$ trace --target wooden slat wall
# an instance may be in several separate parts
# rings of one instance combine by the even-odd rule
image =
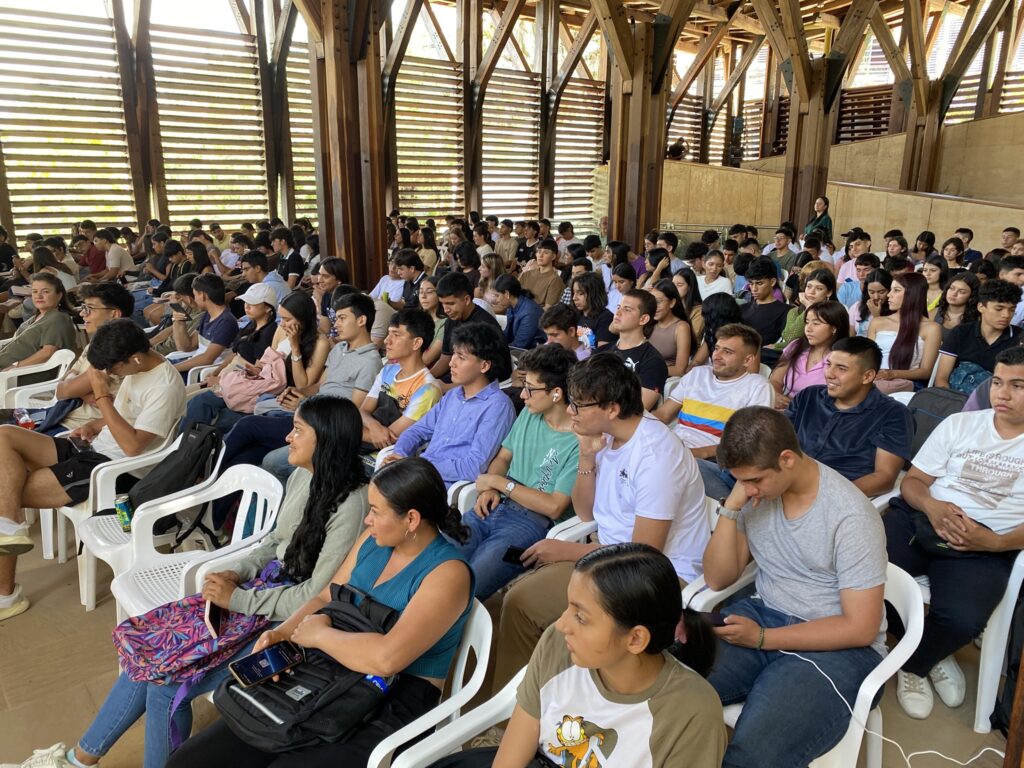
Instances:
[[[539,214],[539,134],[541,89],[540,76],[535,73],[496,68],[488,85],[483,105],[482,174],[482,198],[483,210],[500,218],[533,218]]]
[[[837,131],[834,143],[841,144],[881,136],[888,132],[892,92],[892,86],[876,86],[846,89],[841,92],[837,126]]]
[[[266,217],[268,209],[265,149],[263,138],[261,94],[255,40],[253,36],[153,25],[152,45],[171,227],[178,229],[197,216],[206,224],[214,220],[229,232],[241,223]]]
[[[1005,79],[1000,106],[1000,112],[1011,112],[1024,111],[1024,72],[1008,72]]]
[[[108,19],[57,14],[34,10],[26,12],[0,6],[0,25],[5,29],[4,44],[0,49],[0,133],[16,230],[22,236],[31,232],[69,236],[71,224],[88,217],[101,226],[138,226],[128,163],[121,91],[118,77],[112,25]]]
[[[745,101],[743,105],[743,113],[744,123],[741,143],[743,150],[743,160],[755,160],[760,159],[763,121],[763,100]]]
[[[461,173],[464,160],[462,133],[463,106],[461,65],[435,60],[407,56],[401,66],[396,89],[396,135],[398,166],[398,194],[400,210],[405,214],[417,216],[421,221],[427,217],[441,217],[451,213],[462,214],[465,209],[465,197]]]
[[[960,86],[955,95],[943,123],[949,125],[963,122],[974,119],[978,91],[981,79],[975,75],[962,78]]]
[[[571,78],[563,94],[556,122],[554,187],[554,211],[550,213],[558,221],[573,221],[577,232],[595,228],[596,222],[593,207],[594,169],[602,163],[604,122],[604,82],[582,78]]]
[[[294,196],[296,217],[306,217],[317,224],[317,194],[315,170],[313,112],[308,45],[294,40],[290,47],[286,68],[290,133],[294,176]]]
[[[712,125],[709,140],[709,164],[719,166],[723,165],[724,154],[725,150],[726,128],[727,116],[724,108],[716,117],[715,121]]]
[[[775,154],[784,154],[786,150],[788,138],[789,116],[791,100],[789,96],[780,96],[778,104],[778,125],[777,136],[774,149],[776,150]]]
[[[701,137],[701,113],[703,102],[702,98],[691,90],[684,97],[677,110],[668,132],[668,146],[681,137],[687,143],[689,152],[684,159],[696,161],[698,157]]]

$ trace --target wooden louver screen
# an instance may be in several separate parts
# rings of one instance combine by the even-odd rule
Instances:
[[[701,112],[703,108],[703,97],[688,92],[679,105],[669,128],[667,141],[669,146],[681,137],[687,148],[684,160],[698,161],[701,138]]]
[[[111,20],[32,10],[28,12],[0,7],[0,24],[4,29],[4,44],[0,50],[0,142],[5,157],[9,192],[18,236],[33,232],[68,235],[72,223],[88,217],[101,226],[138,226],[127,156],[123,108]]]
[[[1024,111],[1024,72],[1007,72],[1003,88],[1000,106],[1000,112],[1004,113]]]
[[[227,232],[237,228],[240,223],[266,217],[268,208],[267,181],[262,120],[262,106],[255,38],[242,34],[178,28],[152,25],[152,46],[170,220],[175,230],[196,216],[206,224],[216,220]]]
[[[451,213],[462,214],[465,208],[463,173],[463,110],[461,65],[448,62],[407,56],[403,62],[397,81],[395,108],[399,207],[403,214],[417,216],[421,222],[427,217],[441,217]]]
[[[744,101],[743,106],[743,117],[744,121],[741,142],[743,153],[742,159],[746,161],[759,159],[761,155],[761,147],[764,103],[760,100],[755,101]]]
[[[885,135],[888,131],[892,93],[892,86],[874,86],[868,87],[846,89],[841,92],[835,143],[842,144]]]
[[[944,120],[944,125],[949,125],[963,122],[974,119],[975,115],[976,103],[980,82],[980,77],[974,75],[962,79],[959,87],[951,103]]]
[[[316,224],[318,215],[313,121],[314,117],[310,76],[309,52],[307,44],[292,41],[286,66],[288,103],[294,185],[294,204],[296,217],[306,217]]]
[[[483,212],[503,218],[519,219],[538,216],[539,205],[539,133],[541,88],[539,74],[503,69],[496,69],[486,89],[482,113],[482,200]]]
[[[773,155],[784,154],[787,148],[791,99],[787,96],[780,96],[778,100],[777,119],[777,131],[776,138],[771,153]]]
[[[581,78],[571,78],[563,93],[556,123],[554,179],[554,211],[550,214],[558,221],[572,221],[578,231],[597,228],[593,207],[594,183],[594,170],[601,164],[603,156],[604,106],[604,82]]]

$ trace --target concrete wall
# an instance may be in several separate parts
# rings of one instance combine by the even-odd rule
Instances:
[[[1021,177],[1021,151],[1024,140],[1024,111],[962,123],[943,129],[939,162],[939,171],[935,189],[937,193],[1024,205],[1024,184]],[[1020,227],[1020,218],[1014,224]]]
[[[829,180],[874,186],[897,188],[903,154],[904,134],[894,134],[842,145],[834,145],[830,152]],[[782,174],[785,170],[785,155],[781,155],[742,163],[742,168],[747,169]]]

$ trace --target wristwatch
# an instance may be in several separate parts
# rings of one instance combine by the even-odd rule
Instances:
[[[515,480],[509,480],[505,487],[505,496],[509,496],[515,488],[517,484]]]
[[[719,516],[735,521],[740,514],[740,510],[733,510],[726,507],[723,503],[719,503],[716,511]]]

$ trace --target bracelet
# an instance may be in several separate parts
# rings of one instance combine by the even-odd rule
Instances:
[[[594,474],[596,471],[596,466],[588,470],[577,469],[577,476],[588,476]]]
[[[100,400],[108,398],[112,401],[114,400],[114,396],[109,393],[94,397],[94,401],[98,403]]]
[[[755,648],[757,650],[761,650],[763,649],[765,634],[765,629],[762,625],[759,629],[759,636],[757,644]]]
[[[292,361],[301,361],[302,359],[301,353],[300,355],[292,355],[290,356]]]

